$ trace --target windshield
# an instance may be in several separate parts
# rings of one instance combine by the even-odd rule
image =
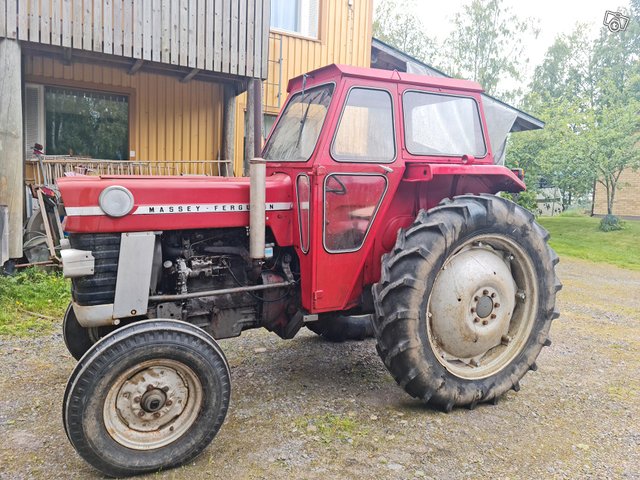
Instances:
[[[308,161],[314,150],[322,128],[331,99],[334,88],[333,83],[313,88],[296,94],[290,99],[265,147],[263,156],[266,160],[281,161]]]

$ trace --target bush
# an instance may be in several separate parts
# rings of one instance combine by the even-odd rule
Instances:
[[[528,210],[532,213],[537,216],[539,214],[537,202],[537,196],[535,192],[527,190],[527,191],[520,192],[516,193],[502,192],[500,194],[501,197],[508,199],[516,203],[522,207]]]
[[[599,230],[606,232],[622,230],[624,226],[624,224],[617,216],[608,214],[602,218],[599,224]]]

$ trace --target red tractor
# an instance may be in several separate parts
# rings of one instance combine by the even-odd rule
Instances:
[[[189,462],[211,442],[225,418],[230,392],[230,370],[216,339],[238,336],[245,329],[263,327],[288,340],[304,326],[330,338],[363,337],[375,333],[378,353],[395,380],[412,396],[444,410],[495,401],[509,389],[517,390],[525,372],[536,369],[536,357],[549,341],[550,322],[556,317],[555,296],[561,286],[553,270],[559,258],[547,245],[548,234],[527,210],[495,194],[525,190],[521,173],[493,163],[479,85],[473,82],[331,65],[292,80],[287,101],[263,149],[262,159],[252,160],[250,178],[194,177],[71,177],[57,180],[65,206],[69,245],[62,253],[65,276],[72,278],[72,302],[64,319],[64,338],[70,353],[80,361],[68,381],[63,404],[64,425],[69,440],[84,459],[105,474],[119,476],[163,469]]]

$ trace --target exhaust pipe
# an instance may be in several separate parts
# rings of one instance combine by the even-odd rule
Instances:
[[[265,256],[265,243],[266,211],[265,207],[266,197],[266,163],[264,159],[260,158],[255,158],[250,161],[250,240],[250,256],[252,260],[262,260]]]

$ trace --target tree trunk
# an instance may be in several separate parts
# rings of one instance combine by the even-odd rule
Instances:
[[[614,203],[617,184],[617,182],[612,182],[610,193],[608,200],[608,213],[609,215],[613,215],[613,209]]]

